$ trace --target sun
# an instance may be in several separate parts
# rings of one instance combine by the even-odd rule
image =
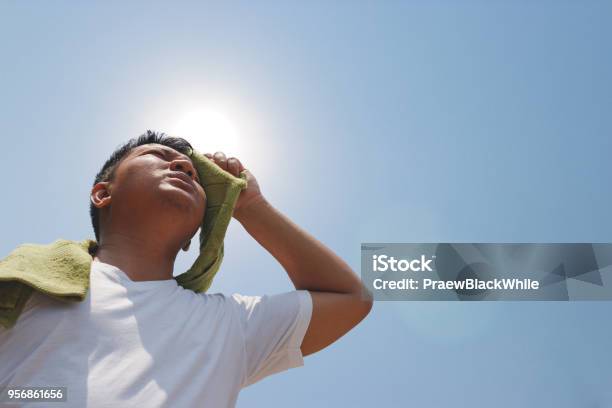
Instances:
[[[170,130],[171,135],[184,138],[190,142],[195,149],[203,153],[213,153],[217,151],[224,151],[228,156],[240,154],[241,149],[240,136],[237,128],[234,122],[224,112],[207,108],[200,108],[185,113]]]

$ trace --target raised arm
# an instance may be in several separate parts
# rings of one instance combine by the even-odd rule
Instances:
[[[345,262],[326,246],[298,226],[272,206],[262,195],[257,181],[251,173],[235,158],[226,159],[223,153],[217,152],[214,156],[208,155],[223,169],[235,175],[243,171],[247,174],[248,188],[242,192],[235,209],[234,216],[244,227],[250,235],[260,243],[284,268],[297,290],[309,290],[313,301],[313,310],[310,323],[301,346],[301,351],[304,356],[317,352],[337,340],[364,319],[371,309],[372,301],[357,276]]]

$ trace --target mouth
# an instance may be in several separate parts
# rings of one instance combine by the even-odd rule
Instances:
[[[170,180],[184,189],[186,189],[191,192],[195,192],[195,188],[193,185],[193,180],[185,174],[184,173],[176,172],[172,172],[166,177]]]

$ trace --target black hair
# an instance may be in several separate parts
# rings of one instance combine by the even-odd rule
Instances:
[[[137,138],[133,138],[115,150],[104,164],[96,176],[94,181],[93,186],[100,182],[105,182],[112,181],[114,176],[115,171],[121,161],[125,157],[135,148],[142,145],[155,143],[169,147],[185,155],[190,156],[193,150],[192,145],[186,140],[182,138],[168,136],[164,133],[148,130]],[[100,241],[100,211],[90,200],[90,213],[92,224],[94,230],[96,241]]]

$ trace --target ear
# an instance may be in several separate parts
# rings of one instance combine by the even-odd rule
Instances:
[[[90,197],[91,202],[98,208],[106,207],[111,204],[110,186],[110,182],[98,182],[92,189]]]

